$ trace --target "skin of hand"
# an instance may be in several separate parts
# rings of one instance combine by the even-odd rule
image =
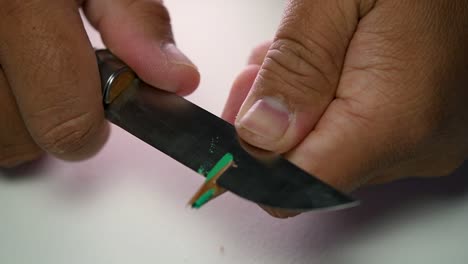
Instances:
[[[448,175],[461,165],[468,155],[468,0],[289,0],[282,21],[273,41],[259,46],[253,51],[246,69],[235,80],[223,114],[224,119],[234,123],[242,139],[255,146],[282,154],[293,163],[327,183],[345,192],[350,192],[363,185],[381,183],[412,176],[426,177]],[[287,217],[291,214],[269,209],[270,214],[279,217]]]
[[[76,160],[88,158],[97,152],[104,143],[108,134],[108,126],[104,119],[99,75],[94,51],[85,31],[79,12],[80,6],[91,23],[101,34],[103,40],[107,47],[136,71],[140,78],[157,87],[183,95],[190,93],[198,86],[200,76],[194,64],[175,46],[168,13],[160,1],[146,0],[0,0],[0,167],[12,167],[37,158],[47,152],[63,159]]]

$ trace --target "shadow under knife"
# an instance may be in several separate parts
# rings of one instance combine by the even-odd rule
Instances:
[[[390,221],[394,218],[408,211],[429,206],[434,203],[442,201],[448,204],[452,201],[457,201],[468,195],[468,160],[451,175],[446,177],[430,178],[416,178],[408,179],[382,185],[367,187],[355,192],[353,196],[360,200],[361,204],[354,208],[315,215],[305,216],[304,222],[314,223],[304,226],[306,232],[315,236],[306,236],[301,242],[303,246],[312,250],[317,249],[320,251],[330,251],[337,250],[340,246],[360,237],[366,231],[376,226],[383,221]]]
[[[40,173],[48,168],[51,161],[47,155],[45,155],[40,158],[36,160],[22,164],[13,168],[0,168],[0,180],[3,180],[11,182],[16,182],[28,180],[33,180],[43,177],[43,173]]]

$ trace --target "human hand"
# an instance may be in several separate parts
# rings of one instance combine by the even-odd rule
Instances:
[[[168,13],[160,1],[146,0],[39,0],[32,1],[18,0],[0,0],[0,167],[11,167],[37,158],[45,152],[70,160],[83,159],[91,156],[102,146],[107,136],[107,124],[104,120],[99,74],[95,55],[80,18],[79,7],[82,7],[91,24],[99,30],[104,42],[110,50],[128,64],[142,79],[156,87],[181,94],[187,94],[194,90],[199,82],[199,74],[192,62],[175,47]]]
[[[240,136],[252,145],[282,154],[296,165],[342,191],[349,192],[363,185],[386,182],[409,176],[437,176],[450,174],[467,158],[468,151],[468,3],[463,0],[417,0],[324,0],[318,1],[290,0],[272,45],[264,44],[255,49],[246,68],[235,81],[223,115],[229,121],[234,122]],[[272,211],[277,216],[285,215]]]

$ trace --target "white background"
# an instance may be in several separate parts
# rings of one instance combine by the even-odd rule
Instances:
[[[306,214],[292,219],[280,220],[269,217],[255,205],[227,193],[200,210],[195,212],[184,205],[202,182],[202,178],[154,149],[114,127],[109,141],[102,152],[93,159],[79,163],[67,163],[50,158],[18,170],[0,172],[0,193],[0,264],[33,263],[37,264],[130,263],[236,263],[315,263],[346,264],[387,263],[460,264],[468,262],[468,226],[467,165],[452,177],[422,181],[413,180],[363,190],[355,195],[363,201],[360,207],[339,212]],[[207,1],[166,0],[173,19],[174,31],[178,44],[197,64],[202,75],[201,87],[189,99],[216,114],[220,114],[231,83],[237,73],[242,69],[250,50],[255,44],[272,37],[281,15],[283,2],[267,0]],[[98,34],[89,29],[92,41],[97,46],[101,46]]]

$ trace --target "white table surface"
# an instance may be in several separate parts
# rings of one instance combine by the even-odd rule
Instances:
[[[280,263],[381,264],[392,263],[457,264],[468,263],[468,164],[450,177],[423,181],[413,180],[362,190],[355,195],[363,201],[361,206],[346,211],[307,214],[287,220],[279,220],[270,217],[256,206],[227,193],[197,212],[187,208],[186,203],[203,179],[169,158],[122,131],[114,126],[109,142],[99,155],[85,162],[67,163],[50,157],[26,167],[11,171],[0,171],[0,264],[31,264],[160,263]],[[227,1],[203,0],[194,1],[167,0],[166,3],[172,15],[175,34],[178,44],[197,64],[202,74],[201,87],[189,99],[216,114],[220,114],[233,78],[242,68],[252,46],[271,37],[280,18],[283,1],[249,0]],[[93,44],[101,46],[98,34],[89,29]]]

